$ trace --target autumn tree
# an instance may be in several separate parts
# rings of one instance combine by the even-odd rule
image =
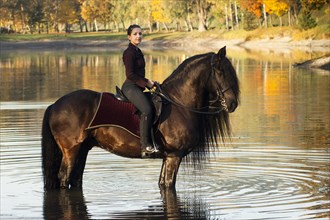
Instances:
[[[6,0],[0,0],[0,14],[1,14],[0,18],[0,22],[1,34],[2,32],[6,32],[8,33],[15,30],[10,30],[13,28],[14,24],[14,19],[13,19],[15,15],[14,5],[12,1]],[[5,30],[1,30],[4,28],[5,26]]]
[[[167,32],[168,30],[168,28],[167,23],[171,22],[171,19],[168,12],[167,8],[168,2],[163,0],[151,0],[151,13],[154,20],[155,21],[157,22],[157,27],[158,31],[160,30],[160,26],[159,23],[163,24],[164,27]]]
[[[320,10],[323,6],[327,4],[329,5],[329,0],[300,0],[301,2],[302,7],[306,10],[310,11],[315,10]]]
[[[248,30],[268,25],[273,23],[272,19],[277,22],[282,26],[284,19],[282,18],[287,18],[288,25],[299,25],[305,29],[315,26],[317,19],[313,17],[317,11],[324,8],[329,5],[329,0],[145,0],[141,1],[121,0],[0,0],[0,26],[2,29],[8,29],[23,33],[29,32],[56,31],[64,31],[69,32],[80,27],[80,31],[83,31],[83,27],[97,31],[102,28],[107,29],[114,27],[113,29],[118,31],[125,30],[129,24],[135,23],[139,24],[143,27],[148,27],[151,33],[153,28],[162,26],[167,30],[174,28],[177,30],[182,30],[181,26],[185,26],[187,31],[191,31],[194,27],[201,31],[208,30],[214,23],[219,24],[218,28],[226,27],[227,30],[236,29],[243,27]]]
[[[299,20],[299,26],[306,30],[307,29],[309,29],[315,27],[317,24],[316,20],[312,17],[312,11],[315,10],[320,10],[323,6],[327,4],[329,5],[329,1],[327,0],[301,0],[302,9],[302,13],[300,13]]]
[[[217,22],[218,23],[220,28],[222,27],[222,24],[225,24],[227,30],[228,28],[228,19],[227,12],[226,7],[227,9],[227,4],[222,2],[219,3],[221,4],[214,4],[211,10],[211,12],[214,18]]]
[[[195,4],[198,17],[198,31],[205,31],[208,29],[210,14],[211,8],[213,4],[213,1],[211,0],[195,0]]]
[[[217,7],[219,11],[222,9],[223,11],[222,16],[226,17],[225,18],[225,22],[226,28],[227,30],[232,29],[239,29],[239,22],[238,7],[237,0],[221,0],[220,3],[222,4],[214,4],[212,7],[212,13],[213,15]],[[215,13],[220,15],[222,15],[219,13]]]
[[[97,7],[99,7],[99,14],[97,18],[98,21],[102,23],[105,29],[108,27],[106,26],[110,26],[109,24],[113,17],[112,16],[114,9],[113,1],[109,0],[102,0],[104,1],[99,1]]]
[[[181,28],[181,27],[180,23],[183,21],[186,27],[186,30],[189,30],[189,26],[187,21],[186,19],[188,15],[188,13],[191,13],[191,11],[189,11],[189,2],[183,1],[179,1],[175,3],[177,4],[169,4],[167,8],[168,8],[170,16],[175,23],[175,28],[178,32]]]
[[[11,22],[8,22],[10,29],[12,29],[15,31],[19,31],[23,33],[25,33],[30,30],[28,23],[28,17],[29,7],[33,4],[30,4],[30,2],[26,0],[3,0],[1,3],[2,7],[6,7],[7,10],[2,10],[5,14],[9,15],[9,20],[10,18]],[[6,20],[4,19],[2,18],[2,20]],[[3,17],[2,14],[1,17]]]
[[[262,1],[260,0],[239,0],[241,7],[249,12],[253,13],[257,18],[259,22],[259,26],[261,26],[262,10]]]
[[[85,21],[90,23],[95,31],[99,31],[99,23],[103,23],[106,27],[106,25],[111,19],[111,16],[112,10],[115,6],[114,7],[113,2],[117,2],[117,1],[105,0],[79,0],[81,4],[81,16]]]
[[[61,4],[58,5],[59,8],[57,13],[58,17],[58,22],[64,24],[65,26],[65,32],[68,33],[71,31],[71,26],[79,21],[80,13],[80,6],[79,2],[71,0],[62,0]]]
[[[289,6],[285,0],[263,0],[265,7],[266,12],[269,14],[274,14],[278,17],[279,17],[280,22],[280,26],[282,26],[282,16],[288,12]]]
[[[130,9],[133,7],[130,7],[132,2],[133,1],[127,0],[123,0],[117,1],[119,0],[113,0],[112,3],[114,7],[111,13],[117,30],[122,30],[126,29],[126,26],[125,21],[127,20],[131,20],[132,18],[130,15]]]
[[[37,30],[39,34],[41,33],[41,29],[44,17],[43,6],[42,0],[38,0],[31,6],[31,10],[29,12],[29,17],[28,22],[30,26],[32,33],[36,28],[36,32]]]
[[[129,12],[130,18],[130,24],[135,23],[145,27],[149,27],[148,28],[151,33],[153,30],[153,25],[154,21],[152,15],[152,13],[151,0],[147,0],[143,1],[135,1],[130,3],[130,8]]]

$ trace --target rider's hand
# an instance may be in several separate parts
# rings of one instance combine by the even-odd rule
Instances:
[[[152,89],[154,86],[154,81],[150,80],[148,80],[147,85],[146,85],[148,89]]]

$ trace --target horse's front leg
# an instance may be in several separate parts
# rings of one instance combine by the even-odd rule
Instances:
[[[163,162],[159,180],[159,187],[164,188],[175,188],[176,179],[180,164],[182,160],[182,157],[174,154],[168,154],[163,160]]]

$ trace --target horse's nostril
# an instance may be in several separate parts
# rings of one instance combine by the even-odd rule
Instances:
[[[229,110],[230,112],[234,112],[237,107],[237,102],[235,101],[231,103]]]

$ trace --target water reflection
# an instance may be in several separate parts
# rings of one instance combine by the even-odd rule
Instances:
[[[122,60],[122,54],[119,52],[104,52],[86,51],[85,53],[74,51],[69,52],[67,51],[50,53],[46,51],[41,51],[33,53],[29,51],[16,56],[16,52],[0,53],[1,83],[1,101],[30,100],[36,100],[55,99],[74,90],[84,88],[99,91],[107,91],[114,92],[115,85],[121,85],[125,79],[124,67]],[[161,82],[188,56],[183,53],[173,54],[165,53],[153,54],[145,53],[147,76],[157,81]]]
[[[113,92],[116,85],[121,85],[125,78],[124,69],[121,52],[102,50],[98,51],[92,50],[81,51],[79,50],[57,51],[42,51],[8,51],[0,54],[1,84],[1,101],[56,99],[74,90],[83,88],[99,91],[108,91]],[[278,77],[275,71],[292,73],[292,64],[312,57],[323,55],[323,53],[310,54],[300,53],[299,56],[290,54],[273,55],[256,53],[248,50],[241,50],[237,51],[228,49],[228,56],[232,59],[232,63],[244,81],[247,77],[254,82],[248,84],[252,89],[250,92],[262,87],[262,83],[266,83],[266,91],[275,91],[282,88],[276,86],[287,86],[280,81],[277,81]],[[151,78],[157,81],[161,82],[184,60],[189,56],[197,54],[197,52],[167,51],[145,51],[147,77]],[[274,78],[269,78],[269,72],[273,73]]]
[[[83,190],[76,189],[78,190],[60,190],[45,192],[44,196],[43,213],[44,219],[92,219],[96,218],[119,219],[186,219],[199,219],[201,220],[210,218],[208,209],[209,209],[208,205],[202,200],[198,198],[185,197],[184,199],[179,198],[175,189],[164,189],[160,191],[162,201],[157,205],[153,205],[141,210],[133,210],[125,212],[120,211],[101,215],[103,216],[92,216],[88,210],[88,203],[84,196]]]
[[[90,215],[88,213],[86,203],[83,194],[82,190],[60,190],[56,191],[52,191],[46,192],[45,191],[44,196],[43,213],[44,219],[89,219]]]
[[[330,198],[330,117],[329,113],[330,105],[330,72],[293,68],[291,64],[318,56],[312,53],[290,53],[278,54],[254,53],[250,51],[234,51],[228,48],[227,52],[236,69],[241,83],[242,93],[241,104],[231,118],[233,133],[232,141],[216,150],[202,170],[196,170],[183,164],[179,172],[177,183],[177,192],[160,192],[157,185],[161,162],[157,160],[132,160],[116,156],[99,149],[93,149],[88,156],[84,177],[84,191],[59,191],[44,193],[42,186],[40,148],[40,134],[41,122],[45,108],[59,97],[73,90],[85,88],[101,91],[114,91],[115,86],[122,83],[124,75],[120,52],[103,50],[34,51],[10,52],[0,53],[1,85],[0,115],[1,219],[19,219],[23,218],[40,219],[70,218],[75,219],[135,219],[161,219],[165,216],[175,219],[186,218],[213,219],[296,219],[329,218]],[[186,58],[197,53],[187,52],[146,51],[147,71],[150,76],[160,82]]]

